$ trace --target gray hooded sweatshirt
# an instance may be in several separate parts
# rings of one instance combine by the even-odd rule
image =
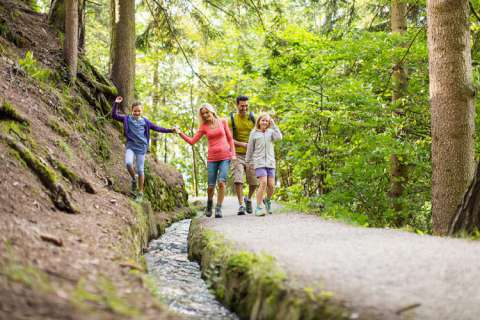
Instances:
[[[255,129],[251,131],[248,143],[246,157],[246,162],[254,165],[255,169],[263,167],[271,168],[275,168],[275,159],[273,142],[282,139],[282,135],[278,127],[274,124],[271,128],[268,128],[265,132]]]

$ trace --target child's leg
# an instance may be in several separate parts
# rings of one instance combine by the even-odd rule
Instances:
[[[217,202],[217,206],[221,206],[223,202],[225,193],[225,188],[228,171],[230,164],[230,160],[224,160],[219,163],[218,170],[218,189]]]
[[[144,170],[145,154],[136,154],[136,164],[138,177],[139,191],[143,193],[144,187]]]
[[[264,196],[267,183],[267,176],[265,175],[263,176],[257,176],[257,177],[259,181],[259,186],[257,190],[256,198],[257,202],[257,207],[262,207],[263,199]]]
[[[269,168],[267,176],[267,199],[270,200],[274,192],[275,184],[275,169],[271,169]]]
[[[135,180],[135,171],[133,167],[134,157],[134,153],[131,149],[127,149],[125,155],[125,164],[130,175],[133,181],[134,178]]]

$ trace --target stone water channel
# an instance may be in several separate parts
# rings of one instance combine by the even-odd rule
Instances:
[[[187,242],[188,232],[191,220],[186,219],[179,222],[172,224],[160,238],[150,243],[146,255],[146,259],[149,272],[156,281],[158,290],[167,305],[174,311],[182,315],[188,319],[236,320],[239,318],[227,309],[215,299],[214,295],[209,291],[207,285],[201,277],[200,267],[197,262],[188,260],[187,251]]]

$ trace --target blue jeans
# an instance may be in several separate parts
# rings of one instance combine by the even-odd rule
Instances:
[[[208,173],[208,186],[211,187],[215,186],[217,181],[217,176],[219,181],[227,182],[226,181],[229,167],[230,163],[230,160],[221,160],[223,161],[208,162],[208,167],[207,165]]]
[[[144,176],[144,168],[145,154],[135,154],[131,149],[127,149],[125,155],[125,163],[127,167],[132,167],[133,165],[134,159],[135,157],[136,169],[136,173],[140,176]]]

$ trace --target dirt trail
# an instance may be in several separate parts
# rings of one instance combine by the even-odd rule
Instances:
[[[237,204],[235,198],[227,198],[224,205],[224,219],[218,219],[201,217],[201,223],[208,228],[219,232],[245,249],[257,252],[265,252],[275,257],[280,265],[303,286],[321,288],[332,292],[334,296],[344,301],[361,315],[367,313],[379,319],[478,319],[480,312],[480,258],[480,242],[420,235],[395,230],[359,228],[325,220],[315,216],[290,213],[279,213],[264,217],[246,216],[236,216]]]

